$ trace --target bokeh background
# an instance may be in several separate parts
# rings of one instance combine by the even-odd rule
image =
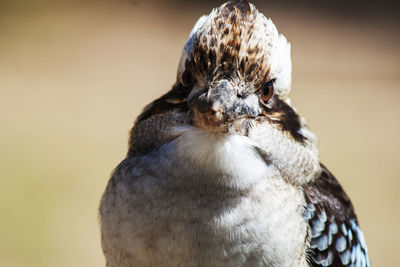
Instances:
[[[105,266],[100,244],[97,210],[99,201],[111,171],[125,157],[129,129],[142,107],[168,90],[174,81],[180,52],[191,27],[200,16],[222,1],[102,1],[0,0],[0,267]],[[319,136],[321,159],[338,178],[351,197],[356,208],[369,248],[371,260],[374,266],[400,266],[399,244],[400,240],[400,152],[400,65],[398,8],[395,1],[286,1],[254,1],[261,11],[271,18],[292,44],[293,72],[292,102]]]

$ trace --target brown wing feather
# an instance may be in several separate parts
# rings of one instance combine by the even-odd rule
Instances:
[[[305,196],[307,203],[305,218],[309,223],[312,233],[309,256],[311,266],[370,266],[367,249],[362,232],[358,226],[356,215],[350,200],[334,176],[328,170],[325,166],[321,165],[322,172],[319,178],[304,187]]]

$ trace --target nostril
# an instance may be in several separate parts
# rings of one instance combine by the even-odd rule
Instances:
[[[238,92],[236,95],[238,98],[242,98],[243,97],[242,93]]]

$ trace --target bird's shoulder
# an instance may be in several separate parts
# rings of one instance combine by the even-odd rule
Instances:
[[[305,197],[307,206],[306,207],[305,217],[309,224],[311,229],[311,239],[309,255],[311,266],[370,266],[366,244],[361,230],[359,227],[356,215],[352,204],[349,198],[337,180],[333,175],[325,166],[321,164],[321,175],[313,182],[304,186]]]
[[[171,129],[174,127],[190,124],[189,110],[186,99],[191,89],[185,88],[181,83],[177,82],[172,86],[171,90],[166,93],[146,106],[136,120],[133,128],[131,129],[129,141],[129,146],[127,156],[131,158],[138,155],[143,155],[148,153],[173,139],[175,135],[171,135]]]

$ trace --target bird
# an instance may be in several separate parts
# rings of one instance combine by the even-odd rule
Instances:
[[[210,14],[202,16],[195,24],[185,44],[179,61],[176,81],[169,91],[145,107],[136,120],[130,133],[128,152],[125,158],[113,171],[101,200],[99,211],[102,245],[107,267],[151,266],[370,266],[366,243],[350,200],[332,173],[320,162],[316,136],[292,104],[289,95],[291,88],[291,45],[277,29],[273,22],[246,0],[228,2],[212,10]]]

